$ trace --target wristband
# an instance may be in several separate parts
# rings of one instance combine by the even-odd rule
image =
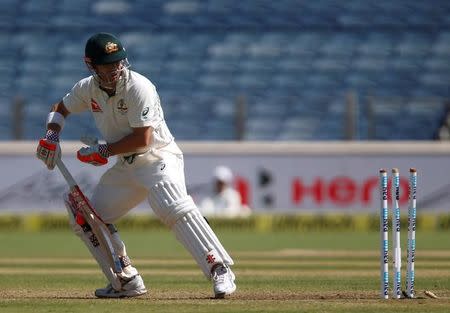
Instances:
[[[46,139],[50,140],[54,142],[59,142],[59,136],[58,132],[57,132],[53,130],[47,130],[47,132],[45,136],[45,140]]]
[[[100,144],[99,147],[99,152],[103,157],[108,158],[112,155],[111,154],[109,150],[108,144]]]
[[[61,113],[57,112],[51,112],[48,114],[47,121],[47,125],[53,123],[54,123],[60,126],[60,132],[63,128],[65,123],[65,119],[63,115]]]

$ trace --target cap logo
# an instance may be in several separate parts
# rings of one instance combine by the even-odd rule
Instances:
[[[105,52],[108,54],[115,52],[117,52],[119,49],[117,44],[112,42],[108,42],[105,46]]]

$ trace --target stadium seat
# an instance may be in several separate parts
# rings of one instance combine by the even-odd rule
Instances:
[[[236,99],[242,95],[247,101],[247,140],[336,140],[345,138],[345,93],[354,92],[359,104],[359,138],[365,138],[370,123],[365,116],[367,99],[402,98],[403,110],[399,111],[382,104],[375,111],[388,122],[385,127],[377,129],[376,138],[381,139],[396,137],[403,139],[432,139],[434,130],[418,133],[404,122],[392,123],[395,114],[403,114],[409,122],[438,128],[446,112],[441,107],[429,104],[427,98],[442,103],[450,97],[448,83],[450,79],[450,2],[443,0],[430,2],[381,0],[376,2],[323,0],[306,2],[289,0],[249,2],[234,0],[177,1],[115,0],[79,0],[75,2],[68,0],[20,1],[4,0],[0,2],[0,69],[5,76],[0,82],[0,92],[3,98],[11,100],[18,95],[24,96],[31,110],[37,112],[62,97],[77,80],[89,74],[83,62],[84,44],[89,35],[100,30],[116,33],[127,47],[132,68],[150,78],[159,90],[168,121],[179,139],[232,140]],[[43,126],[37,113],[26,132],[33,134],[32,128]],[[70,126],[65,136],[76,140],[79,132]],[[277,133],[265,132],[269,117]],[[193,119],[194,126],[187,126],[183,115]],[[428,103],[424,106],[416,105],[417,101]],[[427,111],[427,104],[436,110]],[[197,119],[193,111],[200,111]],[[75,120],[84,123],[85,119]]]

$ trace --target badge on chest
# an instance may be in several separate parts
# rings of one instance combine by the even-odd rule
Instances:
[[[117,104],[117,108],[118,112],[124,115],[127,113],[128,109],[128,108],[123,99],[120,99]]]

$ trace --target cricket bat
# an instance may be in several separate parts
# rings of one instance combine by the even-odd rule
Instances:
[[[108,256],[107,261],[114,273],[122,273],[122,268],[121,263],[112,243],[112,236],[106,224],[97,213],[90,203],[88,199],[81,190],[73,177],[61,159],[57,159],[56,165],[68,184],[70,189],[69,197],[71,197],[73,201],[72,202],[76,205],[74,215],[75,221],[82,227],[84,231],[88,230],[93,232],[90,238],[92,245],[96,248],[102,248],[108,252],[104,254]],[[116,276],[114,280],[118,280]]]

